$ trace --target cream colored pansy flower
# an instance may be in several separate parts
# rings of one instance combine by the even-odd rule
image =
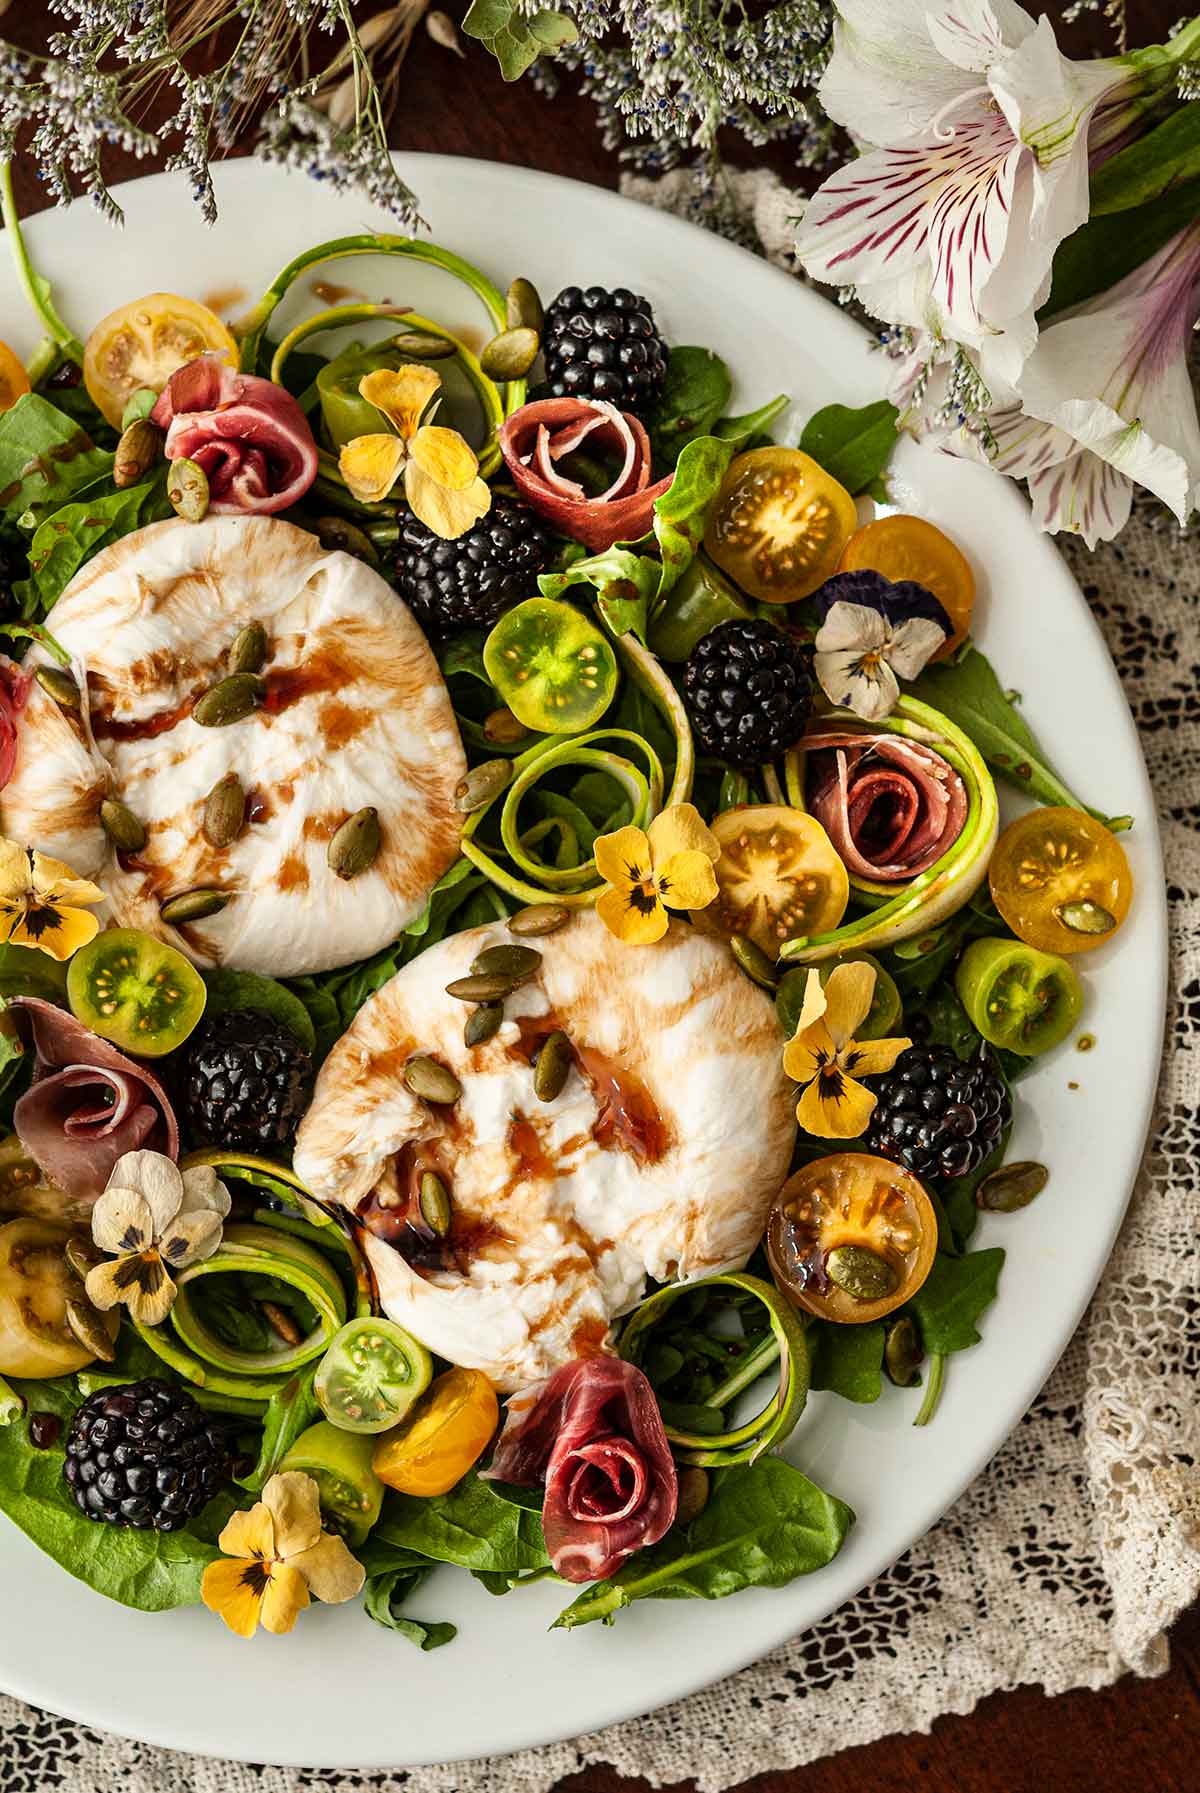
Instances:
[[[68,865],[5,839],[0,839],[0,942],[37,949],[60,962],[68,960],[76,950],[90,942],[99,931],[99,921],[87,908],[104,900],[104,892],[92,882],[78,877]]]
[[[491,491],[479,474],[477,457],[459,432],[431,423],[440,399],[441,379],[433,369],[409,364],[396,370],[376,369],[359,381],[359,392],[387,418],[394,430],[355,437],[340,450],[339,469],[353,497],[368,504],[386,499],[402,476],[406,502],[419,520],[440,537],[452,540],[469,530],[490,508]]]
[[[821,1138],[855,1139],[864,1131],[877,1099],[857,1078],[888,1072],[911,1042],[908,1038],[859,1040],[854,1037],[870,1011],[877,977],[873,966],[860,961],[835,966],[823,988],[817,970],[810,970],[795,1035],[783,1050],[784,1072],[804,1088],[797,1109],[797,1120],[808,1133]]]
[[[230,1209],[230,1194],[211,1166],[195,1166],[181,1172],[168,1156],[144,1149],[123,1155],[114,1167],[107,1186],[93,1208],[92,1233],[95,1244],[109,1256],[87,1274],[85,1287],[92,1304],[104,1311],[124,1303],[134,1320],[151,1327],[161,1323],[173,1304],[177,1289],[170,1273],[213,1255],[220,1244],[224,1220]]]
[[[274,1635],[289,1632],[312,1595],[328,1604],[347,1602],[361,1590],[366,1574],[341,1538],[322,1531],[318,1486],[311,1476],[287,1470],[272,1477],[264,1486],[261,1502],[229,1519],[217,1541],[224,1558],[208,1565],[203,1575],[201,1591],[204,1604],[240,1637],[252,1637],[259,1624]]]

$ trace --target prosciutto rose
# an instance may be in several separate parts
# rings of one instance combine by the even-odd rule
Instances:
[[[165,1091],[154,1076],[52,1003],[30,997],[15,997],[8,1008],[21,1031],[31,1036],[36,1055],[34,1081],[14,1106],[14,1129],[24,1148],[49,1180],[75,1200],[95,1200],[105,1189],[114,1165],[126,1153],[146,1147],[176,1158],[180,1146],[177,1123]]]
[[[651,452],[648,434],[638,419],[606,402],[565,397],[534,401],[517,410],[500,431],[501,452],[515,484],[527,503],[560,532],[598,553],[619,541],[636,539],[650,528],[655,500],[669,488],[674,474],[650,485]],[[620,464],[607,490],[590,498],[582,485],[560,472],[558,463],[581,447],[591,454],[612,456]]]
[[[17,753],[17,718],[25,702],[32,681],[30,676],[4,656],[0,654],[0,790],[7,784],[15,768]]]
[[[509,1402],[507,1420],[486,1476],[520,1486],[545,1485],[543,1524],[546,1547],[555,1571],[568,1582],[583,1583],[610,1577],[633,1552],[659,1541],[674,1521],[677,1503],[677,1476],[655,1397],[643,1372],[617,1358],[600,1356],[568,1363]]]
[[[312,484],[318,469],[317,447],[308,422],[297,401],[282,387],[269,380],[235,371],[214,355],[204,355],[186,364],[171,377],[150,414],[153,422],[166,431],[165,453],[168,459],[188,458],[201,466],[209,482],[210,510],[215,513],[275,513],[296,504]]]
[[[881,883],[909,881],[931,867],[957,840],[967,819],[968,801],[962,778],[940,754],[927,745],[885,732],[824,730],[810,731],[802,742],[806,755],[808,805],[851,874]]]

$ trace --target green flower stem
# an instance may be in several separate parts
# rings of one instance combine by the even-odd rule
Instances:
[[[932,1353],[929,1362],[928,1377],[924,1397],[919,1411],[913,1422],[914,1426],[925,1427],[933,1419],[940,1401],[945,1376],[946,1358],[942,1353]]]
[[[81,363],[84,355],[83,345],[58,314],[52,301],[48,282],[34,270],[26,248],[13,188],[11,165],[7,160],[0,162],[0,211],[14,265],[21,285],[31,306],[44,325],[49,336],[70,359]],[[38,364],[44,352],[40,347],[33,358]]]

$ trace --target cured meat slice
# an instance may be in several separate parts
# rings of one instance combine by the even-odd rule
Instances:
[[[958,839],[967,817],[967,795],[961,776],[931,747],[889,733],[818,731],[808,733],[802,744],[807,757],[809,808],[824,828],[850,873],[879,882],[907,882],[930,868]]]
[[[563,533],[596,552],[645,534],[651,524],[654,502],[672,485],[673,473],[650,485],[651,453],[648,435],[638,419],[606,402],[569,398],[551,398],[527,403],[507,421],[500,433],[500,447],[515,484],[530,506]],[[589,450],[620,457],[621,465],[606,491],[589,499],[582,486],[560,473],[556,463],[586,444]]]
[[[217,355],[204,355],[186,364],[172,376],[151,412],[151,420],[166,431],[165,453],[169,460],[185,458],[195,461],[207,475],[212,513],[275,513],[296,504],[313,483],[318,467],[317,447],[308,422],[296,399],[273,381],[231,370]]]

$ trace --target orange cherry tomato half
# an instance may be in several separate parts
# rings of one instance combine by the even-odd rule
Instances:
[[[1133,880],[1127,857],[1111,830],[1085,812],[1064,806],[1038,808],[1013,821],[998,838],[989,867],[989,882],[993,900],[1003,919],[1020,940],[1039,951],[1067,955],[1089,951],[1103,944],[1123,923],[1133,898]]]
[[[808,455],[797,449],[771,446],[742,453],[730,463],[714,506],[704,543],[711,558],[748,595],[765,603],[788,604],[810,595],[837,569],[839,560],[858,518],[852,496]]]
[[[486,1449],[499,1423],[499,1407],[495,1392],[485,1375],[476,1370],[456,1367],[437,1377],[405,1421],[379,1439],[372,1464],[377,1477],[392,1489],[426,1498],[446,1493],[456,1485]]]
[[[32,389],[25,368],[13,350],[0,340],[0,412],[7,411],[24,395]]]
[[[707,935],[746,936],[774,960],[783,942],[796,936],[823,934],[839,926],[849,899],[848,873],[824,829],[814,817],[783,805],[743,805],[721,812],[710,825],[722,852],[714,868],[719,894],[706,909],[692,911],[692,923]]]
[[[954,626],[954,633],[933,658],[942,660],[954,652],[969,631],[976,596],[974,576],[962,552],[940,529],[920,517],[907,514],[883,516],[859,529],[851,537],[841,557],[839,571],[874,570],[893,582],[916,581],[933,594],[945,608]]]
[[[83,370],[87,392],[111,426],[119,428],[126,403],[134,393],[145,388],[159,393],[179,366],[213,350],[232,367],[238,366],[238,345],[228,328],[208,307],[187,298],[161,291],[133,301],[110,313],[96,325],[86,343]]]
[[[772,1207],[766,1235],[767,1253],[777,1285],[795,1305],[818,1317],[842,1324],[876,1321],[909,1299],[923,1284],[932,1267],[937,1247],[937,1221],[930,1199],[916,1176],[893,1162],[870,1154],[843,1152],[824,1157],[802,1167],[787,1181]]]

